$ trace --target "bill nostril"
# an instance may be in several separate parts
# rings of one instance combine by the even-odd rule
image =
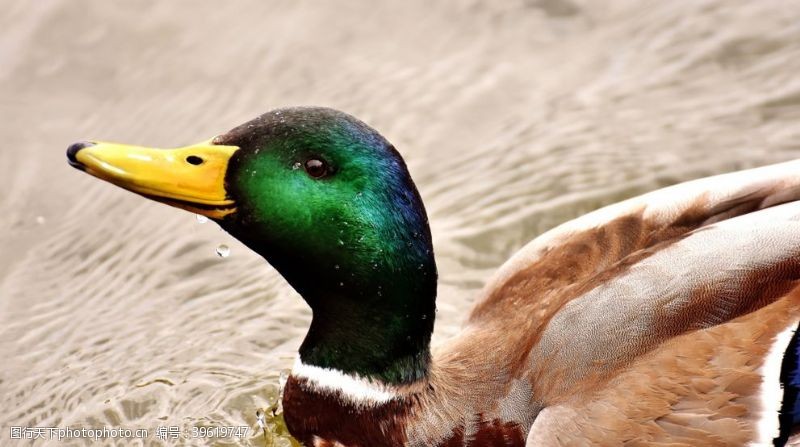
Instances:
[[[189,155],[186,159],[187,162],[193,165],[199,165],[203,163],[204,161],[202,158],[194,155]]]
[[[67,152],[67,157],[70,162],[74,163],[78,163],[77,157],[77,153],[82,149],[96,145],[95,143],[87,141],[82,141],[74,143],[68,147]]]

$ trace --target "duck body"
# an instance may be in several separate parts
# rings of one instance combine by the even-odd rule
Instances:
[[[800,204],[794,202],[800,189],[800,162],[791,162],[684,183],[613,205],[557,227],[532,242],[506,263],[489,283],[461,333],[435,353],[428,380],[418,386],[394,390],[397,397],[383,402],[317,383],[312,373],[290,378],[284,397],[287,421],[306,445],[431,445],[443,446],[606,445],[648,445],[661,442],[673,445],[785,445],[797,421],[797,327],[800,320]],[[330,409],[316,413],[310,402],[325,402]],[[341,428],[352,426],[350,437]]]
[[[89,173],[153,199],[207,215],[270,262],[313,308],[313,322],[283,393],[284,416],[291,433],[307,446],[538,446],[643,445],[698,446],[785,445],[792,440],[799,419],[797,330],[800,310],[800,160],[688,182],[614,204],[558,226],[535,239],[504,264],[483,290],[460,334],[432,351],[429,346],[435,312],[436,270],[425,210],[400,156],[382,136],[353,117],[329,109],[299,108],[273,111],[199,146],[198,159],[225,161],[199,169],[221,169],[218,183],[187,191],[182,173],[179,191],[168,183],[142,182],[155,170],[119,156],[139,148],[88,142],[69,148],[70,163]],[[176,159],[188,161],[194,147],[186,147]],[[103,171],[113,161],[114,172]]]

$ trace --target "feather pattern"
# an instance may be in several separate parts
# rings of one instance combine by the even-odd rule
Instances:
[[[537,238],[506,263],[487,286],[460,335],[435,351],[430,373],[423,383],[395,388],[396,398],[387,404],[364,408],[346,407],[369,423],[361,425],[372,445],[451,446],[532,445],[782,445],[790,438],[797,415],[794,404],[797,394],[786,383],[797,384],[797,329],[800,313],[800,165],[796,161],[684,183],[609,206],[562,225]],[[323,438],[348,445],[364,445],[331,429]],[[313,393],[313,386],[294,383],[291,394]],[[323,422],[317,427],[341,425],[341,419]],[[343,395],[328,397],[343,402]]]

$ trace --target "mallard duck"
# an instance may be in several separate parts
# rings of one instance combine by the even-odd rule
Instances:
[[[800,419],[797,330],[800,308],[800,162],[789,162],[680,184],[611,205],[561,225],[536,238],[505,263],[485,287],[461,332],[431,354],[430,343],[436,312],[437,272],[426,210],[399,152],[379,133],[352,116],[327,108],[289,108],[272,111],[203,143],[175,149],[157,149],[98,142],[78,142],[67,149],[68,163],[94,176],[154,200],[210,217],[228,232],[266,259],[307,302],[314,316],[283,394],[284,417],[292,435],[308,446],[732,445],[784,445]]]

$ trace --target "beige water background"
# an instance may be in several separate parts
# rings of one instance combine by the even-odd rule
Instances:
[[[4,0],[0,9],[0,445],[28,445],[10,438],[9,426],[151,428],[159,426],[256,426],[255,412],[275,396],[279,371],[289,366],[310,318],[307,307],[268,265],[211,223],[201,224],[191,214],[160,205],[102,183],[67,166],[63,150],[74,140],[90,138],[168,147],[201,141],[270,109],[288,105],[325,105],[348,111],[379,129],[405,156],[429,211],[440,273],[436,341],[454,333],[485,279],[514,251],[547,228],[602,205],[677,181],[800,157],[800,2],[787,0],[612,1],[558,0],[441,2],[159,1]],[[231,255],[223,260],[214,253],[219,243],[231,246]],[[261,436],[240,439],[243,445],[265,445]],[[202,446],[210,441],[191,439],[182,443]],[[37,445],[61,445],[54,441],[37,441]]]

